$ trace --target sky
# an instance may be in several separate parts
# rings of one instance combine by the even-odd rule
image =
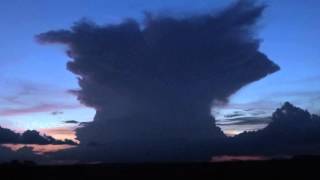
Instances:
[[[142,0],[138,1],[122,0],[117,1],[101,0],[90,1],[86,0],[25,0],[9,0],[0,2],[1,33],[0,38],[0,126],[6,127],[21,132],[27,129],[35,129],[58,138],[75,138],[74,131],[76,124],[67,124],[63,121],[74,120],[80,122],[93,121],[95,110],[80,104],[76,97],[71,91],[79,88],[76,76],[66,69],[66,62],[71,59],[65,55],[66,46],[56,45],[47,46],[35,41],[35,35],[54,29],[67,29],[75,22],[82,18],[88,18],[100,24],[112,24],[121,22],[125,18],[130,17],[141,21],[145,11],[179,15],[208,12],[226,6],[232,0],[204,0],[200,1],[188,0],[156,0],[152,1]],[[320,113],[320,75],[319,71],[320,59],[320,41],[318,40],[320,28],[319,18],[320,14],[320,2],[316,0],[297,1],[285,0],[280,1],[274,0],[266,0],[268,7],[259,23],[257,36],[262,40],[260,50],[281,67],[281,70],[249,85],[232,95],[228,104],[215,107],[212,112],[218,122],[222,124],[221,128],[229,134],[236,134],[246,130],[254,130],[267,126],[267,120],[257,124],[233,125],[224,125],[233,119],[227,116],[240,111],[238,118],[258,117],[265,120],[273,111],[287,100],[302,108],[318,114]]]

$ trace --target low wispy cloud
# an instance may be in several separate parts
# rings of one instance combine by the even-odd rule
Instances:
[[[222,126],[227,126],[244,125],[262,125],[269,124],[271,121],[271,117],[260,117],[262,118],[256,117],[242,117],[240,118],[235,118],[221,121],[217,121],[217,125]]]
[[[0,103],[9,106],[33,105],[36,103],[44,102],[49,103],[58,100],[65,100],[70,98],[73,96],[66,90],[61,88],[46,84],[41,83],[37,83],[24,80],[8,79],[10,80],[4,80],[0,81],[0,86],[6,87],[6,91],[0,91]]]
[[[230,114],[224,115],[225,118],[232,118],[239,117],[240,115],[240,117],[245,115],[243,112],[239,111],[235,111],[234,113]]]
[[[55,111],[61,109],[75,109],[83,107],[83,105],[77,104],[39,104],[37,105],[28,107],[14,108],[8,108],[0,110],[0,116],[13,116],[29,114],[36,113],[46,112],[50,112]]]
[[[225,121],[223,120],[228,120],[236,118],[248,118],[246,117],[264,118],[270,116],[271,116],[272,112],[281,104],[275,101],[268,101],[260,100],[262,101],[257,101],[245,103],[232,103],[226,104],[219,106],[217,106],[212,109],[212,113],[216,118],[218,120]]]
[[[56,115],[60,115],[65,113],[62,111],[54,111],[50,113],[55,116]]]

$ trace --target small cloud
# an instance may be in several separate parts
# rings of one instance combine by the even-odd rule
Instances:
[[[60,115],[65,113],[61,111],[54,111],[50,113],[55,116],[56,115]]]
[[[69,124],[78,124],[80,122],[73,120],[66,120],[68,121],[63,121],[64,123]]]

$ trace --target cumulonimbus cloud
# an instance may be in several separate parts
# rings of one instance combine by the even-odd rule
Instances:
[[[320,135],[320,117],[317,115],[311,114],[307,111],[294,106],[286,101],[282,107],[277,109],[272,115],[270,124],[263,129],[253,132],[245,132],[238,135],[231,139],[230,138],[229,146],[225,145],[223,149],[225,151],[219,153],[237,155],[258,155],[289,155],[314,154],[319,155],[320,153],[319,149]]]
[[[206,156],[201,145],[209,143],[224,136],[210,115],[210,107],[214,101],[227,102],[230,95],[246,85],[277,71],[279,67],[270,60],[266,55],[259,51],[260,39],[256,38],[254,32],[256,23],[263,13],[265,6],[251,1],[239,1],[217,13],[190,16],[182,18],[167,16],[147,15],[143,25],[132,19],[126,20],[119,24],[102,26],[86,21],[81,21],[77,23],[69,30],[50,31],[36,36],[41,43],[59,43],[66,44],[69,49],[67,53],[72,59],[67,65],[68,69],[78,76],[81,89],[77,92],[78,98],[83,104],[95,108],[97,112],[94,121],[77,130],[77,136],[83,146],[94,145],[106,147],[107,151],[117,152],[112,156],[120,156],[128,153],[123,150],[130,148],[137,159],[144,160],[145,156],[166,160],[178,159],[178,154],[187,161],[191,154],[182,154],[190,147],[199,146],[200,151],[193,150],[192,155]]]

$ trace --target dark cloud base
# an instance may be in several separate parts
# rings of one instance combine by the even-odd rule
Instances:
[[[21,148],[16,151],[12,151],[11,149],[5,147],[1,147],[0,145],[0,163],[9,162],[15,160],[29,161],[44,162],[49,161],[46,159],[45,161],[45,158],[43,156],[35,154],[33,151],[33,149],[29,147],[25,147]]]
[[[306,111],[296,107],[289,103],[285,103],[282,107],[276,110],[271,117],[271,121],[267,127],[258,131],[244,132],[234,137],[225,137],[214,140],[210,142],[189,142],[189,144],[180,139],[175,141],[170,140],[161,142],[156,140],[142,146],[135,146],[131,144],[125,144],[122,142],[115,142],[111,146],[95,144],[91,144],[87,146],[79,146],[79,148],[56,153],[52,156],[57,159],[78,160],[81,162],[118,162],[116,163],[141,162],[194,161],[208,161],[215,156],[237,156],[283,157],[305,155],[320,155],[320,117],[317,115],[313,115]]]

